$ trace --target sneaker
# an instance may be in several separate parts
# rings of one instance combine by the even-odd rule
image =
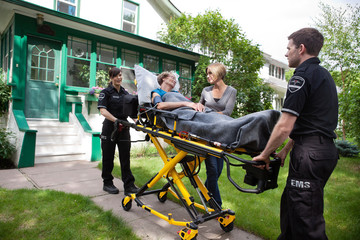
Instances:
[[[137,186],[132,186],[127,188],[126,188],[124,192],[125,195],[130,195],[132,193],[137,193],[139,189],[140,188],[135,187]]]
[[[117,194],[119,193],[119,189],[112,184],[110,185],[105,185],[103,186],[103,190],[111,194]]]

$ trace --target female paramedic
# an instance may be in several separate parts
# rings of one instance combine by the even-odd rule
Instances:
[[[221,114],[229,116],[232,114],[236,99],[237,90],[234,88],[225,84],[224,80],[226,73],[226,69],[224,65],[220,63],[212,63],[206,68],[207,80],[212,86],[205,87],[202,92],[199,102],[203,105]],[[213,156],[209,155],[205,161],[207,178],[205,184],[208,190],[212,193],[214,198],[221,208],[222,202],[218,185],[218,178],[220,177],[223,167],[223,159]]]
[[[127,120],[127,116],[123,115],[123,97],[129,93],[121,86],[122,80],[122,71],[118,68],[114,67],[109,72],[110,83],[107,88],[100,92],[98,102],[98,108],[100,112],[105,118],[103,124],[101,136],[102,160],[102,168],[103,190],[111,194],[118,194],[119,190],[113,183],[112,171],[114,166],[114,157],[116,144],[118,148],[122,179],[124,186],[124,191],[125,195],[132,193],[136,193],[138,189],[134,184],[135,179],[130,168],[130,150],[131,146],[129,128],[119,126],[117,136],[112,142],[111,135],[114,129],[114,125],[117,119]]]

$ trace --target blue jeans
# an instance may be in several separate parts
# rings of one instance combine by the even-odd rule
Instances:
[[[205,161],[207,178],[205,182],[205,185],[208,190],[208,191],[212,193],[215,200],[219,205],[220,206],[222,206],[222,202],[218,185],[218,178],[220,177],[223,167],[223,159],[215,157],[216,156],[211,156],[211,155],[207,157]]]

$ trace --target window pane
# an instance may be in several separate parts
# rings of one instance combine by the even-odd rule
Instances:
[[[134,12],[131,12],[125,9],[124,12],[124,14],[123,19],[130,22],[135,23],[135,16],[136,16]]]
[[[131,33],[135,33],[136,29],[136,26],[132,24],[125,22],[123,22],[123,30]]]
[[[32,55],[31,66],[34,67],[38,67],[38,56],[36,56]]]
[[[109,80],[108,73],[111,68],[116,67],[113,65],[109,65],[105,64],[97,63],[96,76],[96,86],[103,87],[101,88],[105,88],[108,86]]]
[[[123,79],[122,86],[131,94],[136,94],[137,90],[136,86],[134,82],[135,78],[135,71],[132,69],[122,68],[122,73]]]
[[[117,65],[116,64],[116,51],[117,53],[116,47],[115,47],[108,45],[98,43],[97,46],[97,61],[109,63]]]
[[[67,3],[59,2],[58,1],[57,9],[58,11],[69,14],[70,15],[76,16],[75,15],[76,7],[68,4]]]
[[[47,80],[47,81],[52,82],[54,82],[54,70],[48,70],[47,75],[48,73]]]
[[[38,80],[38,69],[36,68],[32,68],[31,71],[31,80]]]
[[[150,71],[158,73],[159,71],[159,57],[154,56],[150,55],[144,54],[143,63],[145,68]]]
[[[191,69],[190,65],[184,64],[180,64],[180,76],[184,78],[191,78]]]
[[[163,71],[174,71],[175,73],[176,69],[176,62],[174,61],[169,60],[165,59],[163,61],[163,67],[162,65]]]
[[[135,63],[136,64],[139,64],[139,53],[134,51],[126,50],[122,50],[122,53],[123,65],[129,67],[134,68]]]
[[[67,78],[66,83],[68,86],[89,87],[90,75],[90,61],[83,60],[79,59],[69,58],[68,56],[67,65]]]
[[[90,59],[90,53],[91,45],[91,41],[90,41],[83,39],[73,37],[69,37],[68,42],[68,55],[80,58],[83,58]]]
[[[127,1],[124,1],[124,9],[128,9],[132,11],[136,11],[137,9],[137,5],[134,4]]]
[[[39,80],[46,81],[46,69],[39,69]]]
[[[182,78],[179,78],[180,90],[181,93],[185,96],[190,98],[191,96],[191,80]]]
[[[46,56],[44,57],[45,56],[40,56],[40,68],[46,68],[46,64],[47,60]]]

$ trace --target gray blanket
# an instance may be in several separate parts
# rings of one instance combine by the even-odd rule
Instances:
[[[179,120],[176,124],[176,132],[184,131],[201,137],[211,141],[219,142],[229,148],[234,149],[241,147],[250,152],[259,152],[264,149],[269,138],[272,130],[276,123],[281,113],[272,109],[254,113],[235,119],[225,115],[217,113],[207,108],[206,108],[205,112],[199,112],[187,107],[182,107],[170,111],[178,116]],[[165,94],[162,98],[163,102],[191,101],[189,100],[179,93],[170,92]],[[169,129],[174,130],[174,119],[169,117],[162,116],[161,118]]]

